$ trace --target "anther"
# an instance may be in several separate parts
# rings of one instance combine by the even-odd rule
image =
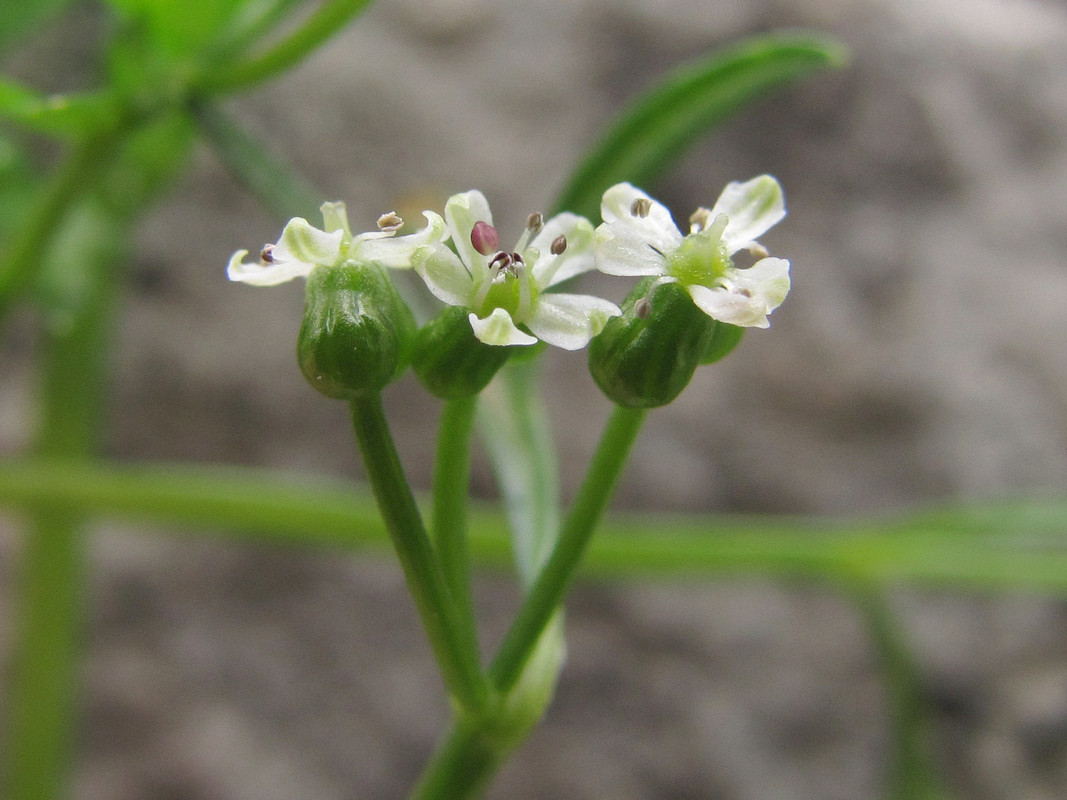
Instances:
[[[567,249],[567,241],[566,236],[562,234],[551,242],[550,250],[551,254],[557,256],[562,254]]]
[[[477,221],[473,227],[470,236],[471,242],[477,252],[484,256],[488,256],[492,253],[497,252],[499,247],[499,235],[496,229],[491,225],[484,221]],[[497,253],[493,260],[494,262],[499,258],[501,254]]]
[[[513,262],[513,255],[499,250],[488,263],[490,270],[499,271],[510,269]],[[474,239],[472,231],[472,241]]]
[[[642,197],[634,200],[631,205],[630,210],[631,215],[635,217],[647,218],[651,210],[651,200],[648,198]]]
[[[531,235],[535,235],[541,231],[544,224],[543,215],[538,212],[534,212],[527,217],[526,224],[526,228],[530,233]]]
[[[380,231],[387,232],[394,232],[403,227],[404,221],[395,211],[391,211],[380,216],[377,221],[377,225]]]
[[[273,252],[276,246],[273,244],[265,244],[260,253],[261,261],[265,264],[270,264],[274,262]]]
[[[708,209],[704,208],[698,208],[690,217],[691,233],[698,233],[702,231],[707,227],[710,213]]]
[[[647,298],[643,297],[635,302],[633,309],[634,315],[639,319],[644,319],[648,318],[652,310],[652,304]]]

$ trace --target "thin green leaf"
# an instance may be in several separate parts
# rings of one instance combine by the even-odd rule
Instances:
[[[343,27],[369,4],[371,0],[326,0],[298,29],[257,56],[247,59],[239,57],[222,61],[208,69],[195,84],[197,89],[208,94],[213,94],[237,90],[273,77],[295,66]]]
[[[215,104],[205,103],[194,107],[194,114],[202,132],[226,168],[258,198],[273,213],[283,220],[297,215],[316,220],[322,200],[320,195],[302,178],[284,165],[246,132],[227,117]]]
[[[595,218],[603,191],[624,180],[644,185],[657,177],[709,128],[752,101],[820,69],[844,63],[844,49],[830,39],[813,36],[779,34],[750,40],[674,71],[652,89],[637,98],[580,163],[559,198],[555,207]]]
[[[768,575],[832,581],[906,582],[987,590],[1020,590],[1067,594],[1067,498],[1062,500],[989,503],[879,519],[841,520],[718,516],[612,515],[605,521],[603,534],[592,540],[583,568],[585,574],[606,578],[702,578],[715,575]],[[387,550],[388,540],[370,493],[354,492],[348,484],[326,478],[287,480],[267,472],[235,467],[207,466],[116,465],[27,460],[0,462],[0,505],[31,508],[37,504],[120,517],[145,523],[183,526],[295,545]],[[507,524],[499,512],[475,505],[470,514],[470,556],[482,566],[505,568],[511,561]]]
[[[492,461],[511,526],[516,565],[525,586],[529,586],[552,550],[559,528],[558,468],[551,432],[539,388],[538,359],[524,359],[509,365],[483,393],[480,416],[480,431]]]

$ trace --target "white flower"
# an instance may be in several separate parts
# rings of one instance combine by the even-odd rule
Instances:
[[[738,326],[768,328],[768,315],[783,302],[790,288],[788,260],[767,257],[767,251],[755,240],[785,216],[784,197],[778,181],[767,174],[742,182],[729,183],[711,209],[699,208],[690,219],[690,233],[683,236],[665,207],[629,183],[620,183],[605,191],[602,202],[603,224],[596,229],[594,249],[597,268],[607,274],[627,276],[661,275],[663,281],[681,282],[701,310],[712,318]],[[732,256],[745,249],[757,259],[751,267],[737,268]]]
[[[300,277],[305,277],[315,268],[336,266],[344,262],[375,263],[392,268],[410,268],[412,254],[416,248],[429,242],[442,241],[447,235],[442,218],[432,212],[424,212],[428,223],[426,228],[414,234],[396,237],[395,233],[404,223],[395,213],[384,214],[378,221],[379,230],[351,236],[344,202],[329,202],[322,205],[325,231],[316,228],[303,218],[294,218],[287,223],[277,243],[264,246],[259,262],[243,262],[248,250],[238,250],[230,259],[226,273],[230,280],[258,286],[276,285]]]
[[[470,191],[452,196],[446,204],[445,219],[456,253],[439,241],[417,248],[411,263],[434,295],[447,304],[470,309],[469,319],[476,338],[490,345],[533,345],[539,339],[568,350],[583,348],[603,327],[609,318],[621,313],[616,304],[593,296],[548,292],[548,288],[593,268],[592,244],[593,228],[587,219],[565,212],[544,222],[539,215],[531,215],[524,232],[512,251],[501,250],[487,201],[480,191]],[[524,325],[533,335],[518,328]]]

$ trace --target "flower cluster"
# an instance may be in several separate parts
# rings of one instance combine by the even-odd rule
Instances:
[[[776,179],[766,175],[728,185],[711,208],[699,208],[690,218],[689,233],[682,233],[665,207],[628,182],[607,189],[601,204],[602,224],[595,229],[589,220],[566,211],[546,220],[539,214],[531,214],[513,247],[503,248],[485,196],[475,189],[450,197],[442,215],[425,210],[426,226],[414,234],[397,236],[404,222],[393,212],[380,217],[379,230],[352,236],[343,203],[323,204],[323,230],[298,217],[288,222],[277,243],[264,246],[258,262],[245,262],[247,251],[237,251],[230,260],[227,273],[231,280],[262,286],[310,276],[315,270],[374,265],[376,269],[414,269],[437,299],[464,312],[476,340],[492,347],[528,346],[541,341],[568,350],[582,349],[624,310],[600,297],[555,291],[561,284],[594,268],[608,275],[642,277],[642,297],[626,305],[638,318],[647,318],[657,285],[678,284],[708,319],[740,328],[769,326],[768,316],[784,299],[790,287],[788,260],[770,257],[757,239],[786,215],[782,190]],[[749,254],[752,266],[738,266],[733,259],[743,251]]]

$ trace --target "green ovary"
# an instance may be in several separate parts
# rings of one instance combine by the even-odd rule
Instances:
[[[493,283],[480,307],[474,310],[480,318],[485,318],[496,308],[501,308],[507,311],[516,322],[521,322],[526,319],[538,294],[537,288],[525,277],[518,277],[508,274],[503,279]],[[520,287],[521,282],[525,282],[528,287],[528,300],[524,305]]]
[[[679,248],[668,257],[668,273],[684,285],[702,285],[713,289],[734,265],[718,233],[710,230],[702,233],[691,234],[685,238]]]

